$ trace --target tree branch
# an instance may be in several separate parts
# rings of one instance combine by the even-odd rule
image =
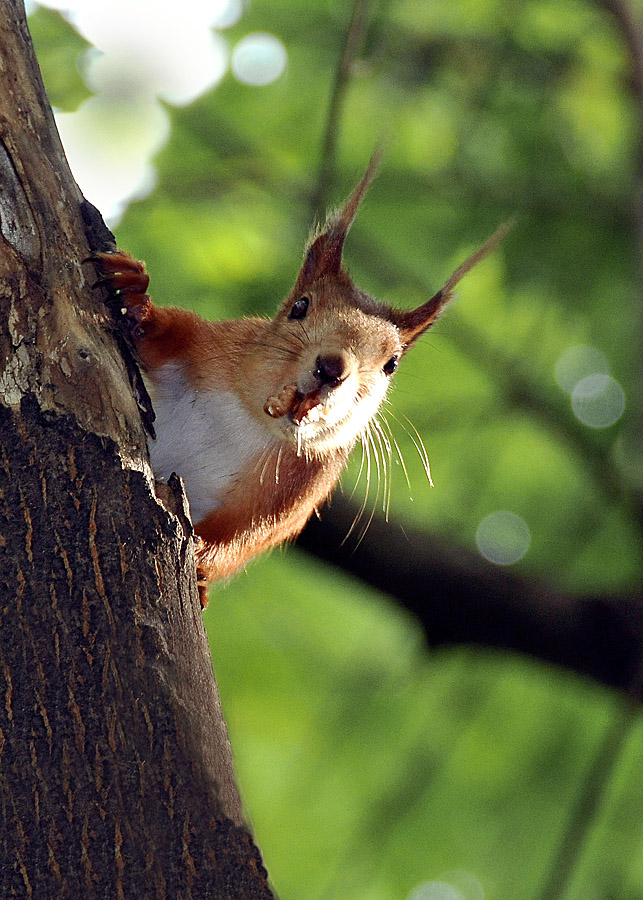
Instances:
[[[424,533],[375,517],[358,547],[341,544],[355,517],[355,508],[341,496],[336,496],[321,520],[312,519],[297,544],[315,556],[342,568],[379,590],[388,593],[416,617],[424,629],[429,647],[468,644],[518,652],[564,667],[620,690],[630,690],[643,656],[643,596],[569,596],[536,580],[488,563],[473,553],[454,547]]]
[[[638,278],[638,302],[636,306],[636,324],[632,338],[634,348],[633,371],[633,383],[639,390],[633,390],[628,402],[630,407],[629,420],[630,424],[626,451],[631,457],[639,473],[638,483],[634,486],[637,502],[639,527],[643,531],[643,483],[641,476],[643,469],[643,305],[643,217],[643,30],[628,0],[603,0],[604,6],[613,15],[622,35],[630,57],[632,72],[632,91],[638,112],[638,125],[639,139],[635,181],[632,192],[632,213],[635,233],[636,267]]]
[[[323,216],[328,202],[328,194],[332,181],[335,164],[337,137],[341,112],[357,55],[362,47],[368,21],[369,0],[354,0],[352,12],[341,57],[338,64],[328,112],[315,191],[311,201],[312,219]]]
[[[640,531],[643,520],[640,515],[639,500],[635,488],[628,486],[613,465],[607,461],[608,447],[599,435],[577,422],[567,412],[567,403],[558,402],[525,371],[521,370],[516,360],[509,357],[463,321],[454,317],[449,321],[449,329],[458,345],[482,367],[489,372],[502,391],[505,402],[514,408],[523,410],[575,453],[607,500],[621,503]],[[370,260],[371,270],[384,282],[407,287],[409,293],[424,296],[431,296],[436,287],[424,283],[418,276],[410,276],[392,256],[387,247],[379,245],[375,247],[362,245],[360,252]],[[359,242],[359,236],[355,236],[353,246]]]

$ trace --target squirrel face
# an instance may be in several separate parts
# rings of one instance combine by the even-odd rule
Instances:
[[[200,544],[198,551],[201,599],[205,604],[205,582],[230,576],[256,554],[296,535],[329,495],[357,438],[363,435],[368,448],[370,426],[379,409],[400,358],[446,307],[460,279],[495,247],[511,225],[503,226],[452,273],[439,292],[414,310],[398,310],[376,300],[355,286],[342,264],[343,243],[379,161],[376,152],[360,182],[345,202],[310,238],[295,285],[272,320],[250,318],[210,323],[189,310],[156,307],[147,293],[149,279],[143,265],[117,249],[90,257],[101,277],[97,284],[108,289],[110,304],[119,311],[144,372],[144,381],[156,412],[156,436],[151,430],[150,455],[156,477],[165,478],[175,472],[183,476]]]
[[[377,301],[355,285],[343,266],[342,255],[345,238],[377,167],[379,155],[375,153],[363,177],[342,207],[330,215],[324,225],[313,233],[294,287],[249,353],[243,369],[253,372],[245,395],[254,415],[261,419],[275,437],[295,445],[298,455],[322,457],[333,452],[347,453],[377,413],[401,356],[434,322],[450,300],[457,283],[481,259],[489,253],[510,227],[504,226],[462,264],[432,298],[414,310],[397,310]]]
[[[304,287],[300,282],[283,303],[267,330],[264,341],[253,362],[263,393],[261,403],[264,416],[269,416],[273,433],[297,446],[298,450],[310,456],[340,449],[349,450],[379,409],[403,350],[399,328],[388,319],[389,309],[355,287],[347,275],[342,273],[321,277]]]

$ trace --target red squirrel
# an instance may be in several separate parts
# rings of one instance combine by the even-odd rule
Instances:
[[[117,301],[128,327],[155,413],[155,438],[148,440],[152,467],[157,478],[167,479],[174,472],[183,478],[196,534],[199,594],[205,606],[207,583],[232,575],[257,554],[296,536],[332,491],[356,441],[363,435],[380,407],[401,358],[444,309],[461,278],[496,246],[510,226],[504,226],[458,267],[433,297],[412,311],[397,310],[371,297],[353,283],[342,262],[343,243],[377,167],[377,154],[342,207],[333,213],[310,237],[296,283],[271,320],[257,317],[211,322],[186,309],[155,307],[147,292],[149,281],[144,264],[119,251],[93,254],[92,259],[112,299]]]

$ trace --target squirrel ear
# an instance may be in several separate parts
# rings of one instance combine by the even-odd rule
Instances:
[[[326,275],[338,275],[341,270],[344,241],[366,192],[376,173],[382,153],[379,147],[373,154],[365,173],[342,207],[330,213],[324,224],[313,231],[298,278],[298,285],[302,286]]]
[[[467,273],[479,262],[490,254],[511,229],[515,223],[513,219],[505,223],[479,248],[470,255],[451,275],[440,290],[429,300],[415,310],[407,311],[392,309],[388,316],[389,320],[398,327],[403,345],[406,349],[423,333],[433,324],[453,297],[456,286]]]

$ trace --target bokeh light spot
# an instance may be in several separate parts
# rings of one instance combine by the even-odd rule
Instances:
[[[270,34],[257,32],[242,38],[236,46],[232,55],[231,66],[234,76],[242,83],[255,86],[264,86],[276,80],[284,71],[287,61],[286,49],[279,39]]]
[[[484,900],[484,889],[479,879],[473,873],[463,870],[456,870],[443,875],[438,879],[425,882],[414,888],[408,896],[407,900]]]
[[[572,407],[575,414],[582,423],[593,428],[605,428],[614,424],[623,414],[625,407],[625,394],[620,384],[610,376],[605,374],[593,374],[581,379],[574,388],[571,397]]]
[[[480,523],[476,532],[476,544],[480,553],[488,560],[498,565],[509,565],[518,561],[525,555],[529,547],[531,537],[529,529],[525,521],[520,516],[508,511],[497,511],[485,517]]]
[[[243,11],[242,0],[182,0],[181,4],[160,3],[156,0],[113,0],[108,5],[91,0],[41,0],[42,5],[58,10],[92,46],[79,60],[82,75],[94,96],[72,113],[58,113],[57,119],[61,136],[73,173],[83,192],[103,213],[109,224],[114,228],[130,200],[140,198],[153,189],[156,179],[153,157],[169,138],[171,120],[159,100],[177,106],[186,105],[217,85],[227,72],[229,53],[227,42],[214,28],[227,27],[237,21]]]
[[[413,889],[408,896],[408,900],[465,900],[464,896],[455,886],[443,881],[436,880],[426,882]]]
[[[74,175],[87,199],[99,208],[110,226],[116,224],[126,204],[133,198],[145,196],[154,186],[157,173],[149,160],[166,143],[170,130],[169,117],[160,104],[141,101],[125,105],[97,95],[86,101],[74,113],[56,113],[56,122]]]
[[[242,0],[218,0],[214,4],[210,1],[204,5],[210,10],[210,26],[223,29],[230,27],[238,22],[243,12],[243,7]]]
[[[555,377],[558,384],[564,391],[571,394],[578,382],[590,375],[609,373],[609,363],[604,354],[597,348],[590,345],[575,345],[566,350],[559,358],[555,366]]]

